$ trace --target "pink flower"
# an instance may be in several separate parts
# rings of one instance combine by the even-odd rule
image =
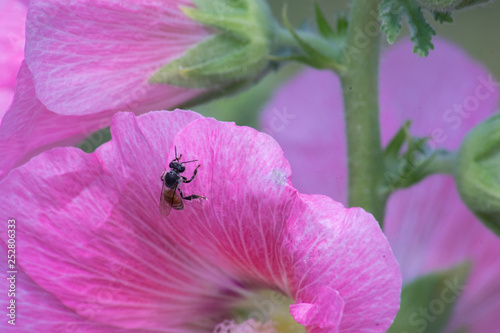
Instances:
[[[132,113],[118,113],[111,124],[112,140],[89,155],[76,148],[55,148],[41,154],[12,172],[0,182],[0,218],[4,221],[15,218],[19,293],[16,299],[20,307],[15,328],[22,332],[58,332],[68,327],[79,332],[211,332],[216,326],[219,332],[248,328],[252,332],[276,332],[270,319],[280,321],[281,303],[259,292],[266,289],[276,291],[291,299],[290,313],[296,321],[306,326],[308,332],[385,332],[393,320],[399,305],[401,278],[397,264],[388,243],[373,217],[359,208],[347,209],[326,196],[299,194],[290,183],[290,168],[278,144],[268,136],[249,128],[215,121],[192,112],[178,110],[173,112],[152,112],[136,118]],[[185,201],[184,211],[172,210],[166,219],[160,213],[161,173],[174,157],[174,145],[184,160],[197,159],[201,166],[194,181],[181,187],[185,195],[197,194],[206,196],[207,200]],[[234,320],[236,307],[247,309],[248,320],[242,323]],[[189,177],[198,163],[188,163],[184,174]],[[2,319],[0,328],[11,327]],[[6,233],[2,234],[5,249]]]
[[[22,1],[12,0],[0,0],[0,92],[0,125],[2,118],[13,99],[16,76],[24,56],[24,46],[25,38],[24,33],[27,8],[27,4]]]
[[[0,150],[3,156],[0,160],[0,179],[6,175],[11,168],[21,165],[41,151],[55,146],[74,145],[97,130],[109,126],[114,112],[126,110],[139,114],[148,111],[172,108],[200,95],[205,91],[197,89],[185,89],[159,84],[149,84],[148,79],[161,67],[210,35],[209,31],[183,14],[178,6],[194,6],[189,0],[155,1],[150,0],[134,1],[98,1],[32,0],[29,6],[26,28],[26,40],[25,61],[19,74],[16,95],[0,129]]]
[[[460,296],[447,332],[463,327],[469,332],[495,332],[500,326],[500,262],[497,255],[500,250],[500,241],[469,212],[457,194],[452,176],[435,175],[408,189],[397,191],[389,200],[384,229],[402,269],[404,283],[437,269],[448,269],[470,258],[473,268],[465,290]],[[382,141],[386,145],[406,120],[412,119],[411,134],[422,137],[431,136],[430,146],[456,150],[467,131],[496,110],[499,98],[498,85],[487,71],[454,46],[444,41],[437,41],[435,49],[428,58],[422,59],[411,53],[411,43],[407,40],[390,49],[383,58],[380,71],[380,92]],[[328,72],[306,70],[284,86],[267,106],[263,118],[266,128],[281,144],[294,173],[293,182],[297,189],[306,193],[323,193],[346,204],[347,196],[347,168],[341,88],[337,77]]]

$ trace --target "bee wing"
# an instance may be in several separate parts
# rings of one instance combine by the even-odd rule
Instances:
[[[184,209],[184,205],[182,199],[177,193],[177,187],[174,189],[170,191],[172,191],[171,198],[171,207],[177,210],[182,210]]]
[[[178,210],[183,210],[184,206],[183,202],[181,198],[177,193],[177,186],[173,189],[167,188],[163,183],[159,206],[161,215],[166,217],[170,214],[171,208]]]
[[[170,212],[172,207],[171,202],[172,202],[172,198],[170,198],[171,194],[170,195],[169,191],[172,191],[166,187],[163,182],[162,187],[161,194],[160,198],[159,207],[160,214],[165,217],[167,217],[168,216]]]

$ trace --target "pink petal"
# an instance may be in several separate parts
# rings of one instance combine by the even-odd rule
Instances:
[[[62,116],[47,110],[36,97],[30,71],[23,61],[19,74],[16,95],[11,106],[4,116],[0,129],[0,149],[2,156],[0,160],[0,180],[13,168],[21,165],[40,152],[51,147],[59,145],[70,145],[75,144],[93,132],[109,124],[112,113],[102,113],[97,116]]]
[[[238,129],[233,125],[230,131],[222,131],[228,125],[204,119],[192,123],[177,135],[174,143],[179,150],[189,153],[185,159],[199,158],[203,168],[195,184],[189,186],[191,193],[206,194],[213,210],[212,217],[209,208],[205,208],[202,221],[193,225],[190,221],[198,219],[187,212],[180,214],[179,221],[172,221],[168,225],[179,230],[177,234],[187,236],[186,243],[196,243],[203,253],[213,253],[219,263],[227,261],[226,270],[237,269],[233,274],[246,277],[253,276],[252,280],[274,285],[301,302],[314,302],[313,298],[322,293],[322,287],[329,286],[338,291],[346,304],[345,316],[340,326],[347,331],[359,326],[359,332],[366,330],[382,331],[390,326],[397,310],[400,284],[398,267],[384,237],[380,237],[380,229],[372,216],[359,209],[347,210],[342,206],[323,196],[302,196],[298,200],[295,190],[288,185],[289,167],[276,143],[248,128]],[[276,239],[283,241],[287,252],[292,254],[288,261],[283,262],[283,250],[275,245]],[[323,313],[329,311],[326,301],[317,305]],[[276,204],[276,197],[288,203]],[[241,180],[245,180],[243,188],[237,187]],[[291,281],[285,280],[284,271],[288,274]],[[289,222],[283,221],[283,216],[289,216]],[[287,226],[287,233],[283,235],[283,226]],[[247,138],[238,132],[248,132]],[[242,212],[236,207],[245,207]]]
[[[325,196],[315,195],[300,195],[308,206],[308,210],[297,216],[297,222],[290,224],[290,233],[297,236],[296,244],[290,244],[294,247],[292,282],[294,299],[300,300],[296,303],[311,303],[318,309],[307,315],[306,321],[310,321],[314,333],[321,333],[338,330],[351,332],[385,332],[392,323],[398,309],[393,306],[399,302],[401,282],[399,278],[399,269],[394,260],[393,255],[384,238],[379,237],[380,229],[373,216],[358,208],[345,209],[342,205]],[[332,312],[334,307],[339,312],[343,307],[343,314],[340,324],[338,320],[339,313]],[[318,224],[324,227],[318,229]],[[325,327],[330,330],[320,330]]]
[[[22,1],[12,0],[0,0],[0,92],[0,123],[4,114],[11,102],[13,96],[16,76],[24,56],[25,31],[25,26],[27,7]]]
[[[384,228],[398,260],[402,266],[403,278],[407,282],[434,269],[448,268],[467,259],[472,259],[474,268],[465,292],[459,301],[450,327],[459,328],[463,323],[474,332],[489,332],[500,325],[498,317],[500,288],[500,262],[494,254],[500,252],[500,241],[475,218],[471,214],[461,202],[450,177],[437,175],[425,180],[412,188],[396,192],[390,199]],[[494,112],[499,99],[498,84],[491,83],[491,77],[486,69],[472,60],[456,47],[442,40],[437,40],[435,49],[428,58],[422,59],[411,53],[411,42],[405,40],[388,50],[383,58],[380,76],[380,91],[382,137],[385,144],[408,118],[412,120],[411,132],[416,135],[434,137],[430,144],[436,147],[456,148],[469,129]],[[295,174],[302,177],[293,178],[294,186],[307,193],[322,193],[346,203],[346,181],[347,177],[343,112],[339,82],[336,77],[328,72],[307,70],[285,85],[269,103],[263,116],[265,127],[270,128],[272,118],[281,119],[275,110],[285,110],[294,117],[281,122],[286,126],[270,133],[280,142]],[[455,104],[464,106],[461,111]],[[311,87],[319,88],[311,93]]]
[[[94,114],[80,116],[76,115],[61,115],[50,111],[39,101],[36,95],[33,83],[33,76],[24,62],[18,76],[18,84],[14,101],[5,115],[0,128],[0,150],[2,154],[0,161],[0,180],[13,168],[21,165],[37,154],[52,147],[58,146],[73,145],[90,136],[96,131],[109,126],[114,113],[113,111],[107,111]],[[172,106],[188,98],[186,94],[180,94],[168,100]],[[91,138],[98,141],[100,138]]]
[[[111,0],[74,1],[58,0],[32,0],[29,8],[27,26],[26,60],[33,75],[38,97],[49,110],[62,115],[87,115],[109,110],[130,110],[137,114],[148,111],[169,108],[199,94],[200,90],[190,90],[164,85],[151,85],[147,81],[156,71],[172,59],[181,55],[189,48],[209,36],[209,32],[181,12],[178,6],[193,6],[192,2],[188,0],[157,1],[153,0]]]
[[[24,48],[25,38],[24,34],[27,8],[21,1],[15,0],[0,0],[0,50],[3,50],[0,53],[0,88],[14,88],[16,76],[24,56]]]
[[[190,193],[200,193],[207,196],[214,213],[211,217],[209,208],[205,208],[202,220],[194,225],[192,221],[200,218],[185,211],[179,214],[179,220],[168,223],[180,237],[186,237],[185,242],[197,244],[201,255],[211,253],[226,270],[233,270],[236,276],[251,277],[253,281],[275,285],[294,297],[310,301],[311,296],[321,294],[319,287],[331,284],[336,288],[341,287],[350,311],[344,320],[345,329],[349,329],[360,323],[360,327],[387,328],[395,315],[394,305],[399,299],[399,272],[396,264],[391,262],[392,254],[387,246],[373,217],[363,212],[348,212],[341,206],[323,197],[300,198],[297,203],[295,190],[287,185],[290,173],[288,163],[284,159],[280,148],[265,136],[250,129],[233,127],[206,119],[193,122],[178,134],[174,142],[178,150],[189,154],[184,157],[189,160],[196,158],[203,162],[196,183],[190,184]],[[276,239],[282,239],[283,217],[289,215],[292,222],[288,222],[290,239],[283,239],[287,252],[292,252],[291,263],[283,263],[282,249],[276,247]],[[351,286],[348,281],[356,276],[365,285],[377,284],[377,289],[365,290],[359,285]],[[290,212],[289,204],[276,206],[276,198],[294,200],[294,209]],[[368,253],[357,253],[355,249],[363,249],[373,236],[370,245],[377,249]],[[353,260],[357,263],[368,262],[366,273],[361,271],[362,264],[352,266]],[[285,279],[283,270],[291,274],[291,283]],[[379,304],[378,299],[387,299],[386,305]],[[246,181],[243,188],[238,187],[242,179]],[[373,276],[380,276],[381,281],[374,281]],[[359,303],[360,291],[363,295],[363,301]],[[316,211],[329,213],[320,216]],[[333,260],[336,264],[337,269],[332,269]],[[376,313],[370,317],[371,309]],[[223,127],[231,128],[224,132]],[[308,262],[304,267],[302,260]],[[370,309],[375,303],[377,308]],[[174,157],[171,151],[170,161]],[[287,267],[293,267],[291,273]],[[243,212],[237,207],[244,207]],[[362,240],[355,238],[362,235]],[[263,261],[262,256],[269,260]]]
[[[119,135],[113,130],[114,139],[121,144],[105,145],[94,154],[88,155],[75,148],[56,148],[38,156],[24,166],[16,169],[5,179],[6,193],[11,193],[10,205],[2,205],[3,213],[14,214],[19,221],[27,221],[18,228],[19,247],[23,249],[23,258],[19,258],[24,269],[35,282],[84,318],[125,328],[143,328],[162,330],[186,321],[186,305],[199,316],[204,316],[213,300],[210,278],[198,275],[211,270],[201,270],[204,264],[178,248],[159,222],[145,215],[143,203],[158,215],[159,192],[155,194],[163,166],[151,157],[162,156],[153,154],[136,123],[122,121],[123,134]],[[172,124],[180,126],[196,118],[197,114],[175,113],[153,114],[156,133]],[[148,177],[135,185],[129,183],[135,173]],[[16,186],[9,181],[18,177],[26,178],[27,184]],[[24,213],[13,207],[17,200],[30,200],[24,203]],[[161,137],[168,143],[175,132],[173,128]],[[138,148],[145,154],[138,159]],[[194,304],[193,293],[199,295]],[[155,172],[142,172],[144,168]],[[28,184],[37,180],[37,184]]]
[[[22,270],[18,268],[15,274],[7,274],[7,262],[3,259],[0,263],[0,278],[3,282],[12,275],[15,275],[15,326],[8,323],[9,317],[5,317],[0,323],[0,331],[5,332],[30,333],[49,332],[78,332],[101,333],[122,333],[127,332],[134,333],[139,333],[140,331],[125,330],[101,324],[87,320],[65,306],[55,297],[39,286],[27,275]],[[4,310],[12,303],[10,303],[11,298],[5,293],[1,296],[0,305]],[[0,253],[7,259],[7,252],[3,247]],[[11,310],[5,310],[6,315]]]
[[[153,112],[137,118],[128,113],[117,113],[112,124],[112,141],[105,144],[92,154],[85,154],[75,148],[59,148],[43,153],[10,173],[0,184],[0,190],[11,195],[0,198],[0,218],[15,216],[22,224],[19,228],[19,246],[23,248],[22,267],[35,282],[81,316],[89,320],[125,328],[142,328],[160,331],[203,332],[230,317],[231,304],[245,294],[264,288],[272,288],[307,303],[317,303],[318,311],[327,311],[329,307],[320,295],[325,286],[337,291],[346,304],[339,326],[347,332],[383,332],[391,322],[399,305],[400,273],[387,241],[372,216],[359,209],[346,209],[328,198],[319,196],[301,196],[289,183],[290,169],[277,143],[266,135],[252,129],[203,118],[192,112],[176,111],[171,113]],[[206,195],[208,200],[185,202],[185,211],[172,211],[166,220],[158,210],[161,183],[158,177],[174,156],[174,144],[185,160],[198,159],[202,165],[194,182],[182,186],[185,195],[196,194]],[[185,175],[190,176],[197,164],[189,163]],[[333,323],[329,316],[323,324]]]
[[[2,121],[2,120],[8,108],[12,102],[14,94],[14,90],[9,88],[0,88],[0,126]]]
[[[319,295],[316,299],[315,303],[304,303],[294,304],[290,306],[290,312],[297,322],[305,326],[316,326],[320,328],[329,328],[329,332],[338,332],[341,319],[343,314],[344,302],[338,291],[328,287],[324,287],[321,291]]]

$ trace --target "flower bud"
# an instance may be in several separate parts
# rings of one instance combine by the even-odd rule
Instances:
[[[272,50],[274,40],[275,22],[265,0],[241,0],[237,1],[223,0],[194,0],[198,8],[188,7],[182,7],[182,11],[193,20],[214,29],[214,35],[189,50],[180,58],[169,63],[164,66],[150,78],[149,83],[160,83],[191,88],[213,88],[219,86],[225,86],[238,82],[258,78],[268,66],[269,62],[268,57]]]
[[[416,0],[421,6],[430,10],[440,12],[449,12],[460,9],[472,6],[477,5],[483,4],[492,1],[490,0]]]
[[[500,114],[497,114],[475,127],[467,136],[460,147],[455,177],[457,185],[460,195],[465,203],[474,214],[485,223],[485,225],[500,236]]]

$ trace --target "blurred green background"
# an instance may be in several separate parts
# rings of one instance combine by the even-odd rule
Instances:
[[[431,15],[427,15],[428,20],[437,32],[437,36],[443,37],[453,41],[464,49],[470,55],[486,66],[498,80],[500,76],[500,0],[497,0],[490,4],[455,12],[454,17],[454,23],[441,25],[435,22]],[[285,65],[277,71],[266,76],[260,83],[245,91],[236,95],[227,97],[202,105],[195,106],[190,109],[222,121],[233,121],[240,125],[245,125],[259,129],[259,114],[276,87],[302,67],[294,62]],[[268,0],[276,18],[281,22],[281,13],[284,5],[287,4],[287,11],[289,19],[295,27],[307,24],[314,27],[314,0]],[[350,0],[317,0],[325,15],[333,24],[333,19],[338,11],[348,12]],[[84,151],[91,152],[101,144],[111,139],[109,128],[97,132],[79,145]],[[409,33],[405,21],[399,39],[406,37]],[[389,46],[385,41],[383,47]]]
[[[470,55],[489,68],[496,78],[500,80],[500,0],[490,4],[455,12],[454,17],[454,23],[439,24],[428,14],[428,20],[436,31],[438,36],[451,40],[462,47]],[[296,70],[301,67],[296,64],[291,64],[283,67],[280,71],[269,75],[257,85],[249,90],[232,97],[225,98],[202,106],[193,107],[193,109],[207,116],[211,116],[224,121],[235,121],[237,124],[258,127],[258,115],[263,106],[276,87]],[[280,22],[282,8],[286,3],[288,8],[287,12],[291,22],[296,27],[306,23],[313,25],[314,11],[314,1],[310,0],[268,0],[276,17]],[[335,15],[339,11],[348,12],[350,0],[316,0],[331,23]],[[405,21],[399,39],[406,37],[409,33]],[[384,43],[384,47],[388,47],[388,43]]]
[[[455,12],[454,17],[454,23],[441,25],[434,22],[434,20],[428,15],[429,21],[436,31],[438,36],[441,36],[451,40],[460,45],[471,55],[484,64],[492,71],[497,78],[500,78],[500,1],[496,0],[489,4],[460,11]],[[285,3],[288,4],[288,10],[290,18],[296,26],[308,18],[314,17],[314,2],[311,0],[296,0],[292,1],[272,0],[267,1],[271,6],[276,16],[280,18],[282,7]],[[332,17],[335,12],[341,10],[347,12],[350,1],[342,0],[316,0],[321,8]],[[408,36],[408,30],[405,24],[403,24],[404,30],[402,36]]]

